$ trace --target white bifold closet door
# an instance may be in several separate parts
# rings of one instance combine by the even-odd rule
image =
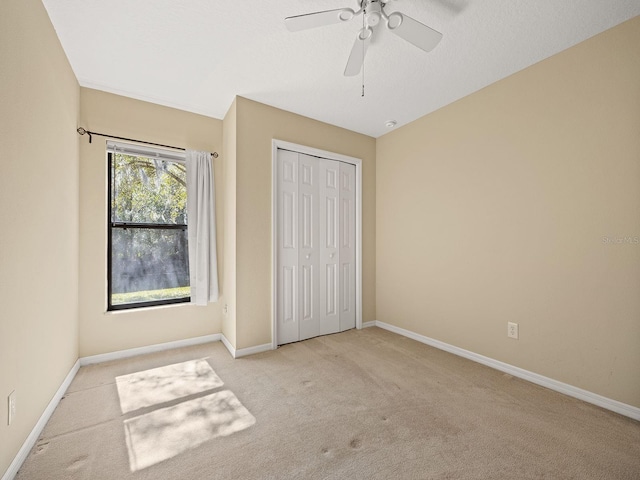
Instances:
[[[277,329],[278,345],[355,328],[356,317],[355,238],[356,191],[355,165],[279,149],[277,160],[277,239],[278,243],[277,276]]]

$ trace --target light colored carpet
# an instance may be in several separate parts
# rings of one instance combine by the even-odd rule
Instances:
[[[222,380],[217,376],[208,362],[202,358],[133,373],[116,377],[116,382],[122,413],[128,413],[146,407],[156,405],[217,388],[223,385]]]
[[[383,330],[370,328],[310,340],[234,361],[219,342],[81,368],[18,474],[17,480],[100,479],[500,479],[640,479],[640,423]],[[118,380],[138,385],[120,394]]]

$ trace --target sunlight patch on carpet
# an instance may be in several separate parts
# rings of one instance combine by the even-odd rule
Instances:
[[[119,396],[121,409],[124,414],[137,410],[221,387],[224,383],[213,370],[207,361],[203,359],[199,359],[147,370],[117,377],[116,383]]]
[[[154,411],[125,421],[124,426],[131,472],[137,471],[171,458],[214,438],[230,435],[252,426],[256,420],[231,391],[225,390]]]

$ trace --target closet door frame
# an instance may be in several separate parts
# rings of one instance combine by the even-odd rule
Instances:
[[[278,346],[277,323],[278,276],[278,255],[277,232],[279,219],[278,214],[278,183],[277,172],[278,150],[281,149],[322,158],[348,163],[354,165],[356,170],[355,227],[356,233],[355,250],[356,273],[355,297],[356,307],[356,329],[362,329],[362,163],[361,159],[280,140],[272,139],[272,200],[271,211],[272,215],[271,230],[272,254],[271,268],[272,276],[271,294],[272,309],[271,313],[272,321],[272,348],[276,350]]]

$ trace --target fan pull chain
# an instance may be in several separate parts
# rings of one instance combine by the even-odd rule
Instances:
[[[364,85],[365,79],[365,66],[364,62],[365,58],[365,41],[367,40],[362,40],[362,88],[361,97],[365,97],[365,89]],[[365,23],[366,9],[364,13],[362,16],[363,26],[363,31],[362,29],[363,33],[365,28]]]
[[[364,55],[364,41],[362,42],[363,46],[363,55],[362,74],[362,90],[361,97],[364,97],[365,95],[365,84],[364,86],[365,78],[365,74]]]

